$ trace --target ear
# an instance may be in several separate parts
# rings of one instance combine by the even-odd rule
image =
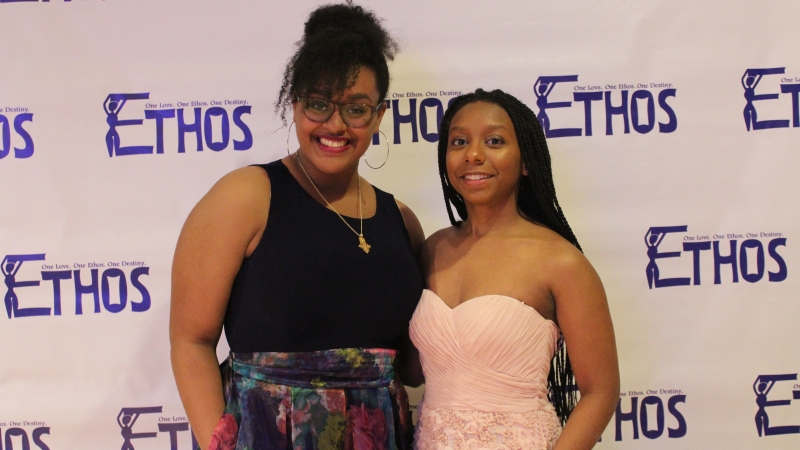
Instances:
[[[529,174],[526,167],[524,163],[522,165],[522,173],[524,176],[528,176]]]
[[[302,106],[299,100],[300,99],[296,99],[291,102],[293,114],[295,114],[299,112],[302,112]]]

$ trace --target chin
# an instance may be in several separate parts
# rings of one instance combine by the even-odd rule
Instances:
[[[358,166],[360,158],[354,153],[349,151],[339,154],[330,154],[323,152],[317,151],[315,155],[311,159],[312,164],[319,170],[326,173],[339,173],[353,166]]]
[[[480,206],[486,204],[492,203],[492,196],[490,195],[472,194],[474,195],[468,195],[466,196],[462,195],[463,201],[464,199],[465,204],[468,204],[476,206]]]

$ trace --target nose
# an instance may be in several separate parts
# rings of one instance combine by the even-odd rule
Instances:
[[[470,163],[481,165],[485,160],[485,155],[483,147],[481,142],[476,142],[472,141],[466,149],[465,154],[465,162]]]
[[[335,132],[342,133],[346,131],[348,127],[346,123],[342,119],[339,105],[334,105],[334,110],[330,118],[325,122],[325,126],[331,130],[331,132]]]

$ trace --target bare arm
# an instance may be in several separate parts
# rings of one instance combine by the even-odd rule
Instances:
[[[219,339],[232,284],[244,258],[254,250],[259,241],[266,223],[269,201],[269,180],[264,171],[256,167],[249,167],[232,172],[221,179],[195,207],[188,217],[179,237],[173,263],[170,326],[171,362],[178,390],[193,431],[202,448],[207,447],[214,429],[224,409],[221,380],[216,353],[216,346]]]
[[[613,327],[604,290],[597,274],[583,255],[575,251],[554,264],[554,282],[551,288],[556,303],[556,315],[563,334],[577,383],[581,394],[580,399],[553,450],[580,450],[593,448],[597,442],[613,414],[619,398],[619,372]]]
[[[419,359],[419,354],[417,350],[406,333],[403,339],[403,344],[398,353],[395,366],[401,379],[404,384],[413,387],[419,387],[424,381],[421,366]],[[422,245],[425,239],[423,229],[416,215],[404,204],[398,200],[396,200],[398,206],[400,210],[410,237],[412,249],[416,258],[419,256]]]

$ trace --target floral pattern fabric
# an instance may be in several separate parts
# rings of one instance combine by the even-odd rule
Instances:
[[[311,352],[277,353],[234,353],[222,365],[226,404],[225,412],[214,431],[209,450],[404,450],[412,448],[412,430],[407,395],[402,385],[394,376],[393,363],[395,351],[385,349],[362,349],[351,348]]]

